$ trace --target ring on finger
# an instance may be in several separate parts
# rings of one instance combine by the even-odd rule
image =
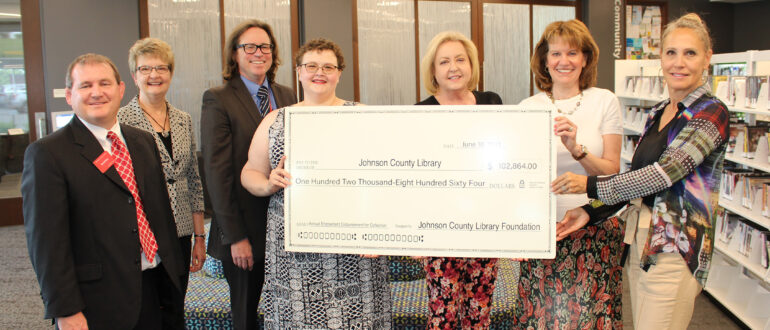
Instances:
[[[569,132],[573,132],[574,130],[574,129],[571,125],[568,130]]]

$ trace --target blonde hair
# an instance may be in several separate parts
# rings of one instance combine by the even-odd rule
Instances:
[[[169,44],[160,39],[148,37],[136,41],[134,45],[129,50],[129,55],[128,62],[130,71],[132,75],[135,75],[137,68],[137,60],[139,56],[145,56],[156,57],[167,64],[169,66],[169,70],[173,75],[174,69],[174,54]]]
[[[553,42],[556,37],[560,38],[571,46],[575,47],[583,53],[586,61],[586,66],[580,70],[579,85],[580,90],[584,90],[595,85],[597,78],[597,70],[599,54],[599,49],[588,29],[583,22],[574,19],[567,21],[559,21],[549,24],[545,29],[534,50],[530,63],[531,69],[533,73],[536,87],[542,91],[551,92],[553,85],[552,79],[546,68],[546,64],[549,47],[549,42]]]
[[[662,34],[661,45],[664,45],[668,36],[675,30],[681,28],[687,28],[692,30],[702,41],[706,51],[712,50],[712,41],[707,27],[704,21],[696,13],[689,13],[680,17],[674,21],[666,25],[665,29]],[[661,47],[661,52],[664,52],[663,47]]]
[[[440,46],[446,42],[451,41],[457,41],[462,44],[468,56],[471,66],[471,76],[467,87],[469,91],[473,91],[478,84],[480,79],[480,69],[478,57],[478,51],[474,43],[461,33],[456,31],[445,31],[436,35],[429,43],[426,53],[421,62],[421,74],[425,88],[430,95],[435,95],[438,90],[438,84],[435,78],[435,68],[434,64],[437,51]]]

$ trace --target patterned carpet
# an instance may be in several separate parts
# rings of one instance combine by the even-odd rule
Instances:
[[[23,226],[0,227],[0,277],[0,305],[4,311],[0,315],[0,329],[52,329],[51,320],[43,320],[43,307],[36,279],[29,260]],[[688,329],[741,329],[736,323],[707,297],[702,294],[696,300],[693,318]],[[228,293],[220,295],[206,295],[197,300],[188,297],[187,303],[192,312],[196,313],[197,304],[211,303],[224,308],[219,313],[229,310],[229,291],[224,281],[218,282],[212,278],[199,280],[191,279],[190,288],[196,285],[206,288],[211,288],[215,291]],[[628,292],[626,288],[624,298],[624,326],[628,329],[632,329]],[[512,277],[501,274],[503,279],[495,292],[495,300],[493,304],[504,304],[498,300],[504,295],[499,295],[497,290],[505,290],[502,286],[513,286]],[[205,324],[206,317],[201,317],[201,325],[190,329],[228,329],[226,325],[213,323]],[[406,286],[404,290],[419,290],[417,282]],[[393,308],[395,313],[408,313],[409,309]],[[512,304],[513,295],[505,295],[506,300],[505,304]],[[209,315],[219,317],[217,309],[213,309]],[[193,278],[204,277],[203,272],[192,275]],[[405,325],[397,328],[406,329]],[[422,307],[424,311],[428,307]]]

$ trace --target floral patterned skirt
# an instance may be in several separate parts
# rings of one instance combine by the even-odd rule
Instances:
[[[427,329],[488,329],[491,323],[490,314],[497,273],[497,259],[491,258],[463,258],[441,257],[428,257],[425,262],[426,278],[429,295],[429,315]]]
[[[615,217],[611,217],[598,226],[587,226],[557,243],[557,251],[555,259],[534,259],[520,263],[519,302],[516,306],[516,327],[522,329],[622,329],[622,267],[620,263],[623,251],[623,224]]]

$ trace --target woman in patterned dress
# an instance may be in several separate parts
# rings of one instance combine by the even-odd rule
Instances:
[[[632,160],[631,171],[611,176],[593,176],[569,175],[553,185],[555,191],[565,190],[575,193],[587,193],[588,197],[599,199],[587,205],[568,211],[563,221],[557,225],[557,240],[589,223],[600,223],[623,206],[628,208],[618,216],[626,222],[625,242],[631,245],[627,268],[629,277],[634,327],[641,329],[683,329],[688,326],[693,312],[695,298],[703,288],[707,278],[714,246],[714,223],[718,212],[719,186],[729,127],[727,107],[710,93],[710,88],[702,79],[709,66],[712,50],[710,37],[704,22],[695,14],[687,14],[667,25],[662,35],[660,60],[662,71],[670,97],[652,108]]]
[[[429,294],[429,308],[428,329],[454,329],[458,327],[479,329],[488,328],[491,323],[490,314],[497,273],[497,258],[488,258],[425,257],[426,278]],[[459,32],[448,31],[437,34],[431,41],[422,62],[422,76],[426,89],[432,95],[417,104],[426,105],[503,104],[500,95],[490,91],[481,92],[474,90],[479,80],[479,64],[477,50],[473,42]]]
[[[622,127],[622,119],[618,100],[612,92],[595,87],[599,50],[586,26],[578,20],[552,22],[546,28],[531,59],[531,67],[539,93],[522,101],[520,105],[539,106],[555,105],[558,110],[553,132],[563,141],[557,148],[557,175],[569,172],[594,175],[613,174],[619,171]],[[519,301],[516,305],[516,320],[518,328],[563,329],[604,327],[609,328],[622,326],[621,299],[622,286],[621,243],[622,228],[616,220],[599,226],[589,226],[558,242],[555,259],[534,259],[520,262]],[[557,216],[562,217],[567,210],[583,205],[588,201],[586,195],[557,195]]]
[[[391,329],[391,308],[390,285],[387,281],[388,267],[386,258],[344,254],[286,252],[284,248],[283,191],[290,183],[290,175],[284,168],[284,108],[270,113],[265,117],[255,133],[249,152],[249,159],[243,170],[241,178],[244,187],[256,196],[271,196],[268,212],[267,235],[265,262],[265,281],[262,298],[266,329]],[[334,92],[345,64],[339,45],[325,39],[313,39],[300,48],[295,59],[297,73],[304,92],[304,100],[294,106],[353,106],[357,103],[339,99]]]
[[[172,304],[165,307],[179,324],[184,324],[184,302],[189,272],[195,272],[201,269],[206,258],[206,249],[204,239],[204,199],[201,179],[199,175],[195,139],[190,115],[170,105],[166,99],[174,71],[174,55],[169,45],[160,39],[152,38],[145,38],[137,41],[129,50],[129,69],[139,92],[130,102],[119,110],[118,117],[121,123],[145,130],[154,136],[161,159],[170,201],[184,260],[189,264],[183,275],[181,292]]]

